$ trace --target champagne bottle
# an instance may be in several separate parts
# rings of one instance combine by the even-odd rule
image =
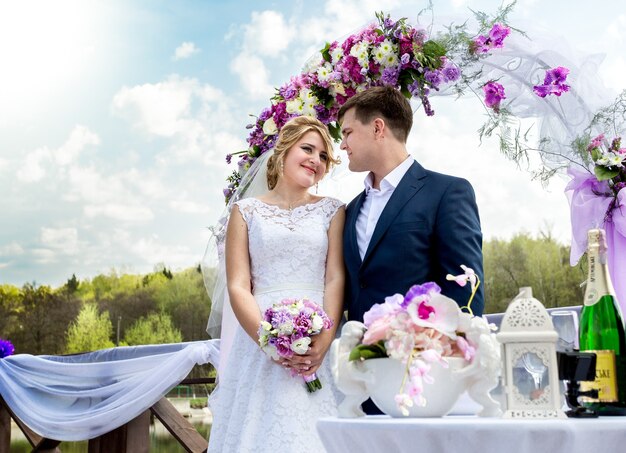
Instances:
[[[608,270],[606,256],[607,251],[605,230],[593,229],[588,231],[588,275],[581,317],[579,335],[580,351],[596,352],[597,360],[595,382],[583,382],[583,390],[594,388],[599,389],[598,399],[584,398],[585,403],[591,408],[598,411],[602,415],[626,415],[626,371],[624,364],[626,357],[626,343],[623,319],[613,288]]]

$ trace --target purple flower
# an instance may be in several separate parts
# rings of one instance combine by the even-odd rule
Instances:
[[[0,339],[0,359],[7,357],[13,354],[14,352],[14,348],[13,344],[9,341],[8,340]]]
[[[496,82],[489,82],[483,86],[483,90],[485,94],[485,103],[487,107],[492,108],[495,112],[499,112],[500,106],[500,102],[504,99],[506,99],[504,88],[502,85]]]
[[[408,306],[415,298],[426,295],[429,295],[433,293],[440,293],[441,289],[436,283],[432,282],[428,282],[421,285],[415,285],[410,288],[406,294],[402,303],[402,307]]]
[[[510,28],[498,23],[495,23],[489,33],[489,38],[491,39],[493,48],[502,48],[504,39],[510,34]]]
[[[270,108],[266,108],[264,109],[263,109],[258,119],[260,120],[258,121],[264,122],[271,117],[272,111]]]
[[[293,351],[291,349],[291,341],[289,337],[281,336],[276,337],[274,346],[275,346],[278,354],[283,357],[290,357],[293,355]]]
[[[407,53],[403,53],[401,57],[401,63],[403,67],[409,64],[410,60],[410,55]]]
[[[384,85],[394,86],[397,84],[400,71],[398,67],[388,67],[383,69],[381,80]]]
[[[227,164],[231,164],[232,156],[232,154],[227,154],[226,157],[226,162]]]
[[[425,80],[430,84],[432,88],[437,89],[440,84],[442,83],[443,79],[441,72],[438,70],[432,71],[427,69],[424,75]]]
[[[498,48],[502,48],[504,40],[510,33],[510,28],[498,23],[496,23],[489,32],[488,36],[480,35],[473,40],[472,46],[475,53],[488,53],[491,49]]]
[[[459,68],[454,64],[448,63],[442,68],[443,78],[444,82],[449,83],[458,80],[460,77],[461,72]]]
[[[308,331],[311,327],[311,322],[310,317],[304,314],[299,314],[301,315],[297,316],[294,322],[294,326],[296,330],[297,331],[303,333],[307,333]]]
[[[570,86],[565,82],[569,73],[569,69],[562,67],[557,67],[546,71],[543,85],[537,85],[533,87],[534,93],[543,98],[549,95],[553,94],[560,97],[562,93],[569,91]]]

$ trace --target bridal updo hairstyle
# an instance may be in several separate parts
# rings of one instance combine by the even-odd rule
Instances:
[[[300,116],[291,119],[281,128],[277,142],[275,146],[273,155],[269,157],[267,165],[267,180],[268,188],[271,190],[275,187],[279,177],[282,173],[282,164],[285,157],[290,148],[294,145],[307,133],[312,131],[316,132],[320,135],[325,146],[328,157],[325,173],[328,173],[332,166],[337,164],[341,161],[334,157],[332,139],[326,126],[316,118],[308,116]]]
[[[340,124],[346,112],[351,109],[354,109],[354,116],[361,124],[366,124],[378,117],[382,118],[393,134],[396,139],[401,142],[406,143],[409,134],[412,127],[413,119],[413,112],[409,100],[398,90],[389,86],[382,86],[380,87],[373,87],[358,93],[351,97],[343,104],[338,113],[338,120]]]

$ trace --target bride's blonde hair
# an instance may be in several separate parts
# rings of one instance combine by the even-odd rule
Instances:
[[[277,142],[275,146],[273,155],[269,157],[267,165],[267,183],[270,190],[274,188],[278,180],[282,173],[282,163],[290,148],[302,138],[307,132],[316,132],[320,135],[325,146],[325,150],[328,156],[326,163],[325,175],[335,165],[340,164],[340,160],[334,157],[332,139],[327,127],[316,118],[308,116],[299,116],[290,120],[281,128]]]

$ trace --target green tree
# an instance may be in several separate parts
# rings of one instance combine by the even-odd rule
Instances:
[[[525,232],[515,235],[509,242],[497,239],[483,243],[486,313],[505,312],[509,302],[518,294],[520,286],[530,286],[533,290],[533,295],[547,307],[573,306],[582,304],[584,291],[579,285],[585,279],[584,264],[574,267],[569,266],[569,248],[560,244],[549,235],[534,238]]]
[[[154,290],[154,297],[160,310],[169,314],[175,326],[181,331],[184,341],[202,340],[207,338],[206,327],[211,304],[205,288],[201,274],[197,272],[196,268],[189,268],[175,274],[171,280],[153,280],[148,287]]]
[[[21,289],[19,295],[19,304],[12,328],[11,338],[16,348],[20,353],[41,354],[55,354],[62,353],[65,349],[65,333],[68,326],[80,310],[80,301],[74,297],[68,297],[62,291],[54,290],[48,286],[38,286],[33,283],[24,285]]]
[[[95,304],[86,304],[81,310],[76,319],[70,326],[67,333],[67,342],[66,353],[77,353],[109,348],[114,346],[111,340],[113,328],[107,312],[99,313]]]
[[[123,340],[129,345],[159,344],[166,343],[177,343],[182,341],[182,336],[180,331],[173,326],[171,318],[166,313],[151,313],[146,317],[140,319],[127,330]]]

